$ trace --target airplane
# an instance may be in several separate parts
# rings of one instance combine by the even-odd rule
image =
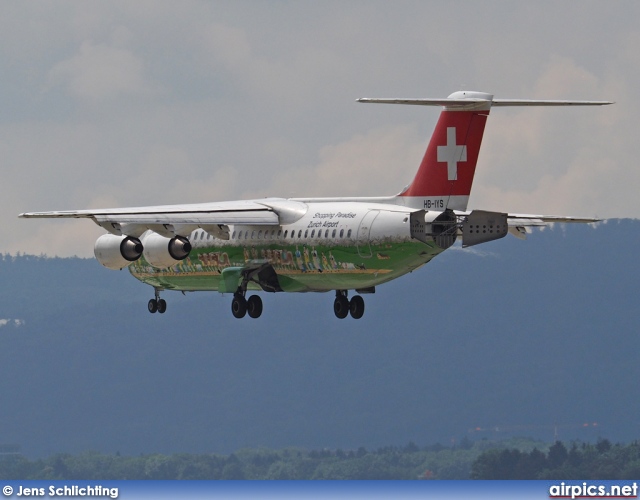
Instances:
[[[233,317],[260,317],[263,309],[262,298],[248,291],[281,292],[335,292],[334,313],[337,318],[361,319],[365,310],[364,294],[375,293],[376,287],[418,269],[461,239],[463,248],[503,238],[508,234],[524,239],[528,228],[556,223],[593,223],[599,219],[505,213],[467,208],[486,121],[492,107],[513,106],[546,106],[609,105],[609,101],[528,100],[496,99],[490,93],[458,90],[444,99],[357,99],[362,103],[380,103],[443,107],[414,180],[397,195],[384,197],[318,198],[276,198],[143,207],[21,213],[22,218],[88,218],[107,231],[95,242],[94,253],[99,263],[110,269],[119,270],[127,267],[134,277],[154,288],[155,295],[148,303],[149,313],[165,313],[168,304],[159,296],[162,291],[216,291],[233,295],[231,306]]]

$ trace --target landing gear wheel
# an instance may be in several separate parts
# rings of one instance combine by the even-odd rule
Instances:
[[[337,318],[342,319],[346,318],[349,313],[350,306],[349,301],[344,295],[339,295],[341,296],[337,296],[334,302],[334,312]]]
[[[260,317],[263,309],[263,305],[260,296],[252,295],[247,301],[247,312],[251,318],[256,318]]]
[[[157,312],[161,314],[165,313],[167,306],[166,301],[163,299],[159,299],[157,302]]]
[[[350,301],[349,307],[349,311],[353,319],[359,319],[364,315],[365,306],[364,299],[359,295],[354,295]]]
[[[247,301],[243,295],[235,294],[231,304],[231,307],[233,316],[239,319],[244,317],[247,312]]]
[[[155,299],[150,299],[148,303],[148,309],[151,314],[156,313],[158,310],[158,301]]]

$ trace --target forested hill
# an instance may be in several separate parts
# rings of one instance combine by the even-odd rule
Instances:
[[[0,443],[19,445],[27,457],[93,450],[108,453],[230,453],[244,447],[335,449],[375,448],[390,443],[448,443],[466,436],[476,439],[525,434],[545,440],[594,440],[600,436],[624,443],[637,439],[640,428],[639,366],[640,324],[638,301],[640,220],[620,220],[592,226],[560,226],[530,235],[526,242],[510,237],[467,250],[453,248],[410,275],[383,286],[366,298],[367,309],[363,320],[337,320],[332,313],[332,294],[263,294],[265,310],[260,320],[235,320],[230,313],[230,297],[213,293],[185,294],[167,291],[168,312],[151,316],[145,309],[153,289],[137,282],[126,272],[108,271],[91,259],[6,256],[0,261],[0,396],[6,410],[0,413]]]
[[[372,451],[360,446],[357,450],[305,450],[297,448],[288,448],[280,450],[260,449],[243,449],[229,455],[209,454],[156,454],[129,456],[91,452],[84,452],[77,454],[55,454],[50,457],[30,460],[18,454],[0,455],[0,479],[97,480],[217,480],[300,480],[323,479],[337,480],[358,479],[362,480],[397,479],[407,480],[428,479],[469,479],[477,457],[487,454],[479,464],[479,471],[498,474],[505,469],[502,464],[493,465],[493,454],[503,452],[510,455],[527,456],[531,453],[543,454],[550,446],[546,444],[530,440],[518,439],[496,442],[484,440],[474,443],[466,439],[457,445],[449,447],[438,444],[421,448],[412,442],[402,447],[386,446]]]
[[[421,448],[411,442],[402,447],[386,446],[372,451],[360,446],[357,450],[307,450],[292,448],[280,450],[258,449],[243,449],[229,455],[184,453],[168,455],[156,454],[129,456],[88,452],[77,454],[55,454],[47,458],[30,460],[19,454],[3,454],[0,458],[0,479],[73,480],[148,480],[246,480],[354,480],[513,479],[527,480],[538,479],[574,480],[589,479],[636,479],[640,473],[640,444],[636,441],[627,445],[613,444],[604,438],[594,443],[573,442],[566,444],[559,441],[551,445],[532,440],[512,439],[505,441],[480,440],[474,443],[465,438],[459,444],[449,447],[438,444]]]

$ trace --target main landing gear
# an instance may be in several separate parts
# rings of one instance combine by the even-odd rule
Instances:
[[[256,295],[251,295],[247,300],[245,297],[245,291],[239,289],[234,295],[231,306],[233,316],[239,319],[244,317],[247,313],[252,318],[258,318],[262,314],[263,306],[260,296]]]
[[[244,317],[247,313],[252,318],[257,318],[261,316],[263,309],[262,299],[257,295],[252,295],[246,298],[246,294],[248,283],[257,275],[265,267],[259,267],[242,273],[242,279],[234,295],[231,305],[232,313],[234,317],[239,319]]]
[[[160,298],[158,290],[155,290],[155,298],[149,300],[148,304],[148,308],[149,312],[153,314],[157,312],[161,314],[165,313],[167,306],[166,301]]]
[[[347,291],[343,290],[336,290],[336,297],[334,303],[334,312],[337,318],[342,319],[346,318],[350,313],[353,319],[359,319],[364,315],[365,306],[363,298],[359,295],[354,295],[350,301],[347,296]]]
[[[233,316],[239,319],[244,317],[248,314],[252,318],[257,318],[261,316],[263,309],[262,299],[257,295],[252,295],[246,298],[246,291],[239,287],[235,293],[231,303],[231,308]],[[334,301],[334,312],[337,318],[343,319],[350,315],[355,319],[360,319],[364,315],[365,307],[364,299],[359,295],[355,295],[349,300],[347,290],[336,290],[336,297]],[[159,290],[155,290],[155,298],[148,301],[148,309],[150,313],[158,313],[162,314],[166,312],[167,306],[166,301],[159,296]]]

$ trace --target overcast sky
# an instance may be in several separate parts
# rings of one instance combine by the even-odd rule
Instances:
[[[358,97],[445,97],[459,89],[489,92],[500,98],[594,99],[617,101],[605,108],[495,108],[488,121],[469,207],[515,212],[610,217],[640,217],[640,183],[638,123],[640,76],[640,2],[630,1],[467,1],[245,1],[96,1],[17,2],[2,0],[0,23],[0,157],[2,176],[0,187],[1,252],[91,256],[95,239],[104,231],[88,220],[18,220],[19,212],[182,203],[276,196],[392,195],[412,180],[440,111],[436,108],[357,104]]]

